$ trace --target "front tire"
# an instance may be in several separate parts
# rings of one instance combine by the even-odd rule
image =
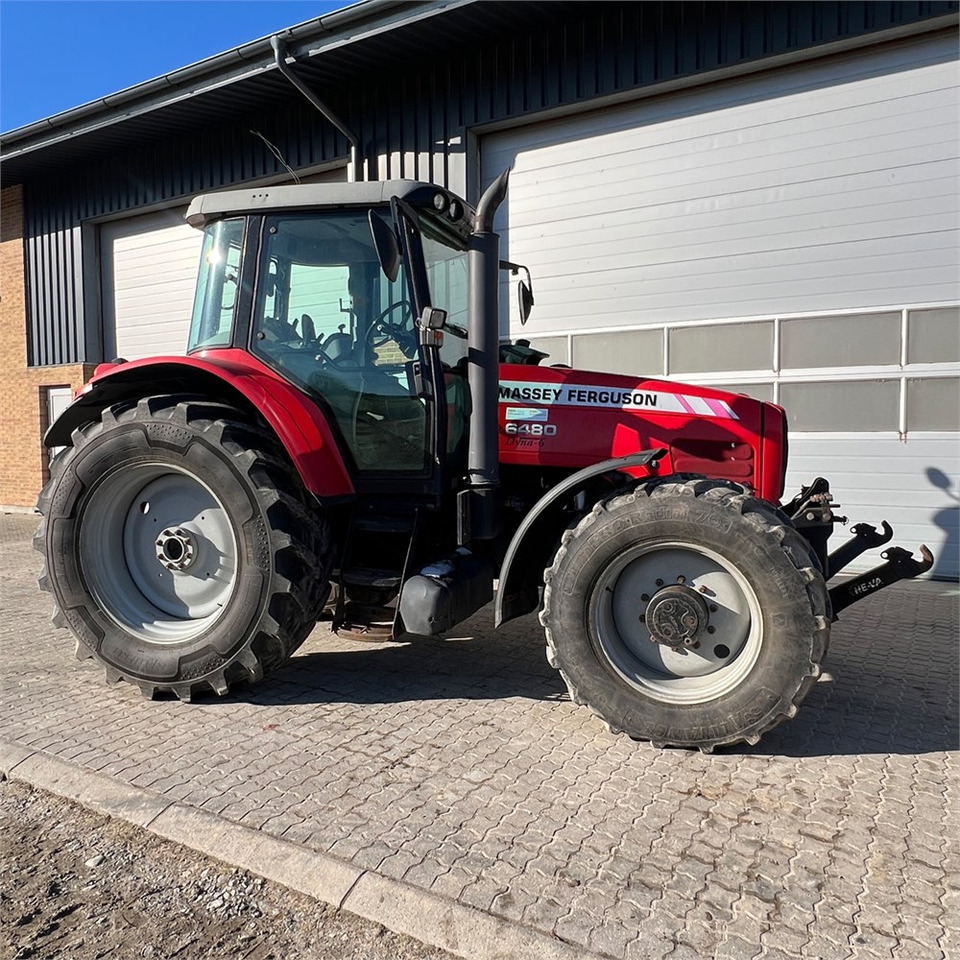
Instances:
[[[53,463],[52,478],[37,502],[44,519],[34,540],[46,560],[39,584],[55,596],[55,622],[73,630],[80,659],[94,657],[105,666],[108,679],[133,681],[147,695],[169,690],[185,701],[202,689],[224,694],[235,681],[255,681],[285,661],[311,632],[324,601],[332,554],[326,522],[307,506],[307,493],[271,435],[246,421],[240,411],[226,405],[174,396],[145,398],[135,405],[117,405],[104,411],[100,420],[74,432],[73,445]]]
[[[567,533],[545,577],[546,586],[541,620],[546,630],[549,660],[561,672],[574,701],[589,705],[612,729],[655,744],[697,747],[703,750],[744,741],[751,743],[784,719],[792,717],[819,674],[829,634],[830,614],[828,593],[812,548],[774,508],[735,484],[713,479],[664,479],[602,500]]]

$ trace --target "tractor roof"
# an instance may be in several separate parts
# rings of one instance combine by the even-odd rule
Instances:
[[[384,181],[326,184],[305,184],[258,187],[217,192],[198,196],[190,203],[186,216],[187,223],[200,229],[211,221],[232,215],[261,213],[284,210],[348,207],[369,207],[389,203],[392,197],[397,197],[414,207],[434,210],[434,199],[439,193],[443,199],[441,208],[448,209],[452,203],[458,204],[464,213],[456,219],[469,228],[474,211],[469,205],[446,189],[432,184],[409,180],[390,180]]]

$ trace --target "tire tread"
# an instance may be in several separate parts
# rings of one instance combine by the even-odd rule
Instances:
[[[210,690],[221,696],[238,683],[253,683],[285,662],[310,634],[322,608],[333,560],[329,524],[308,506],[309,496],[273,434],[251,422],[242,412],[224,403],[183,395],[155,395],[105,408],[99,419],[74,430],[70,446],[51,463],[51,478],[40,493],[36,506],[43,517],[33,539],[33,546],[45,556],[48,520],[59,480],[75,453],[106,431],[135,422],[166,421],[201,434],[207,442],[222,449],[254,495],[267,524],[272,566],[271,591],[255,630],[225,664],[199,678],[182,677],[167,683],[155,683],[105,665],[108,682],[122,679],[137,685],[145,697],[168,691],[188,702],[198,692]],[[65,611],[61,610],[45,564],[38,585],[54,596],[54,624],[68,626]],[[97,654],[77,638],[77,656],[81,659],[97,658]]]
[[[644,482],[625,492],[619,492],[595,504],[590,511],[573,521],[560,538],[560,545],[549,568],[544,572],[544,592],[539,618],[545,632],[548,662],[559,672],[574,703],[584,704],[584,699],[570,675],[562,669],[555,636],[556,628],[551,615],[553,585],[573,546],[590,528],[603,513],[615,514],[628,509],[641,498],[690,497],[718,502],[725,508],[739,512],[761,535],[775,538],[783,552],[804,580],[808,602],[817,624],[807,670],[793,694],[780,704],[779,710],[736,734],[696,744],[702,752],[712,752],[715,748],[745,742],[752,745],[758,742],[761,736],[785,720],[793,718],[821,672],[820,663],[827,650],[831,618],[830,600],[817,558],[811,546],[776,507],[752,496],[746,488],[733,482],[700,477],[675,475]],[[594,704],[587,704],[613,731],[622,732]],[[691,746],[687,743],[655,741],[654,746]]]

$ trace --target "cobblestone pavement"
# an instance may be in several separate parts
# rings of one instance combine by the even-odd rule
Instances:
[[[901,960],[960,957],[960,855],[957,844],[958,742],[957,681],[957,585],[927,582],[897,585],[848,610],[835,628],[825,678],[811,693],[796,719],[767,735],[758,746],[708,755],[662,750],[609,735],[589,711],[573,707],[543,656],[541,632],[531,617],[494,632],[489,609],[474,617],[450,639],[380,646],[342,643],[320,625],[296,657],[274,677],[242,695],[185,705],[171,699],[147,702],[131,684],[104,685],[100,668],[76,661],[68,633],[51,628],[49,600],[34,587],[40,558],[28,547],[35,520],[0,517],[3,678],[0,736],[522,924],[597,953],[618,958],[891,958]]]

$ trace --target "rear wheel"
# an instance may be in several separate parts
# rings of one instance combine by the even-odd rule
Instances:
[[[53,477],[37,503],[44,519],[34,541],[47,560],[39,583],[56,598],[55,621],[73,630],[80,658],[95,657],[105,665],[108,678],[136,682],[146,694],[169,689],[185,700],[204,688],[224,694],[235,680],[255,680],[287,659],[309,634],[325,599],[331,553],[326,523],[310,509],[301,482],[268,433],[244,421],[241,412],[224,405],[178,397],[154,397],[104,411],[102,419],[74,433],[74,445],[53,464]]]
[[[763,732],[792,715],[817,678],[829,631],[829,595],[810,546],[772,506],[749,495],[744,488],[720,480],[663,480],[602,501],[566,534],[546,578],[542,621],[546,629],[549,659],[561,672],[575,701],[588,705],[615,730],[662,745],[697,746],[704,750],[741,741],[755,743]]]

